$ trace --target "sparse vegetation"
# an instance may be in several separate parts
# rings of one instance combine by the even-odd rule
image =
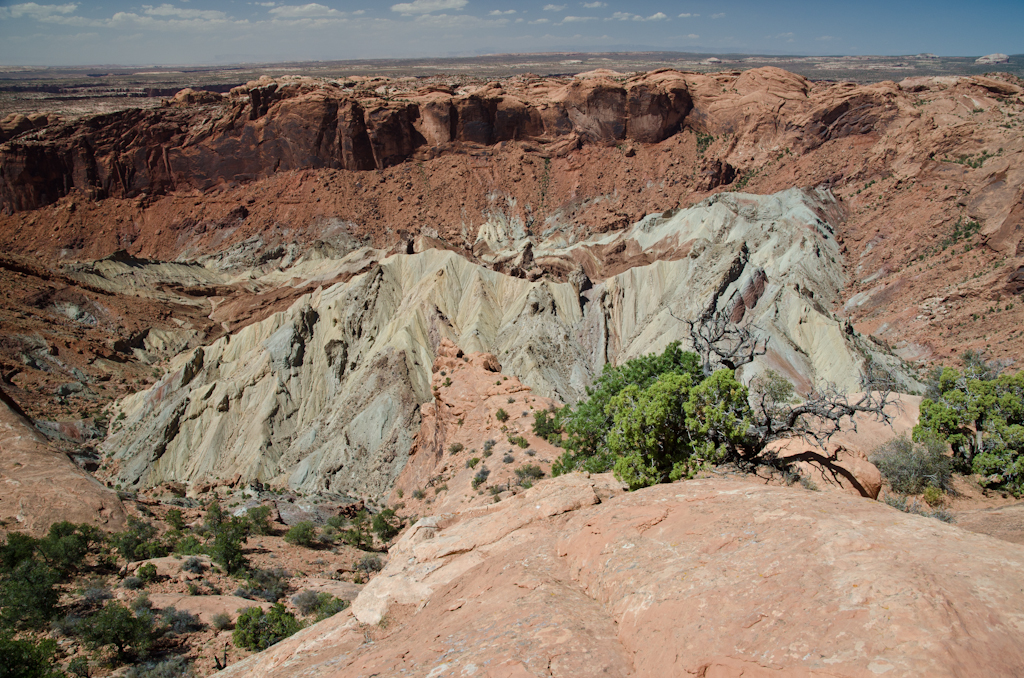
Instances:
[[[506,410],[500,407],[495,413],[495,417],[498,421],[503,423],[509,420],[509,416]]]
[[[292,613],[288,612],[282,604],[276,603],[269,611],[265,612],[259,607],[246,608],[238,617],[232,636],[234,644],[239,647],[255,651],[261,651],[292,635],[302,628],[301,624]]]
[[[317,530],[315,525],[310,521],[301,521],[290,528],[285,535],[284,540],[291,544],[308,547],[314,544],[317,534]]]
[[[449,452],[452,454],[456,454],[460,452],[464,449],[464,445],[458,442],[454,442],[449,447]]]
[[[879,469],[894,492],[902,494],[918,494],[930,487],[946,492],[950,487],[953,465],[953,461],[946,453],[946,445],[934,436],[926,438],[925,442],[916,444],[907,436],[900,436],[891,439],[871,452],[870,459]]]

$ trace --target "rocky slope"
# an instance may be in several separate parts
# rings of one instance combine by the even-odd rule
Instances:
[[[493,675],[498,676],[731,676],[1012,675],[1021,662],[1020,614],[1024,551],[1020,547],[844,494],[826,494],[720,478],[663,485],[623,495],[611,478],[572,475],[546,481],[501,504],[421,520],[393,549],[389,563],[346,611],[226,670],[225,676]],[[365,625],[387,620],[369,639]]]
[[[712,308],[728,313],[734,321],[756,323],[769,339],[769,352],[745,371],[747,379],[768,365],[788,375],[802,392],[828,381],[847,391],[857,391],[866,358],[890,366],[908,389],[916,385],[895,360],[856,334],[825,309],[835,305],[843,283],[842,258],[834,234],[838,205],[827,192],[793,190],[772,196],[721,195],[687,210],[651,216],[630,228],[568,244],[560,232],[534,246],[492,226],[483,227],[476,249],[491,269],[445,249],[391,255],[363,248],[339,259],[316,259],[297,263],[283,272],[293,288],[312,289],[285,310],[177,357],[157,385],[120,401],[113,433],[103,444],[117,466],[116,481],[133,488],[169,481],[207,482],[237,478],[284,483],[295,490],[329,492],[378,500],[388,493],[408,458],[423,404],[435,399],[442,384],[431,375],[440,343],[447,340],[463,351],[494,354],[496,366],[543,397],[573,403],[604,365],[660,350],[672,340],[690,341],[684,321]],[[529,271],[524,279],[491,270],[500,266]],[[555,282],[544,270],[571,271],[568,282]],[[618,268],[624,271],[593,283],[586,272],[611,274]],[[453,369],[445,387],[461,378]]]

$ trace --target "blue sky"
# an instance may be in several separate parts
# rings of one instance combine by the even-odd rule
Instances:
[[[485,53],[654,49],[658,50],[806,54],[913,54],[921,52],[963,56],[1024,52],[1024,0],[990,1],[936,0],[932,2],[873,1],[837,3],[788,0],[775,2],[738,0],[669,2],[653,0],[608,1],[413,0],[377,3],[360,0],[277,1],[221,0],[180,0],[142,4],[124,0],[100,0],[96,2],[27,2],[0,0],[0,65],[187,64],[472,55]]]

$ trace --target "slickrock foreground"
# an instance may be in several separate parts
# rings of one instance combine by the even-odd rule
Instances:
[[[1024,665],[1024,548],[848,495],[769,486],[728,477],[696,480],[621,494],[611,477],[571,475],[549,480],[499,505],[419,521],[392,550],[387,568],[366,587],[350,609],[226,670],[225,678],[272,676],[604,676],[1009,676]]]

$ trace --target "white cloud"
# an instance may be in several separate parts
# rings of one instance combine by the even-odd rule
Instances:
[[[271,7],[275,6],[276,2],[256,2],[255,4],[259,6],[267,7]]]
[[[488,13],[491,16],[513,15],[517,13],[517,11],[513,9],[511,10],[504,10],[506,11],[498,10],[494,10]]]
[[[697,13],[682,13],[678,15],[678,18],[685,18],[698,17],[701,15]]]
[[[332,17],[342,17],[344,13],[321,4],[315,3],[310,3],[303,5],[282,5],[270,10],[269,13],[277,18],[309,18]]]
[[[597,8],[606,7],[608,3],[596,1],[594,2],[584,2],[580,3],[584,8],[593,9]]]
[[[51,17],[67,15],[74,12],[78,8],[78,3],[71,3],[60,5],[41,5],[34,2],[17,4],[5,8],[0,7],[0,19],[13,18],[21,18],[25,17],[40,20],[44,20]]]
[[[143,5],[143,13],[148,16],[172,18],[190,20],[198,19],[212,21],[221,21],[227,18],[224,12],[211,10],[199,10],[180,8],[165,3],[156,7]]]
[[[535,20],[528,22],[531,24],[542,24],[549,23],[549,19],[543,18]]]
[[[701,37],[697,34],[691,34],[693,33],[682,36],[688,39],[698,39]]]
[[[767,39],[785,39],[794,37],[794,33],[790,32],[783,33],[777,34],[773,36],[766,36]]]
[[[616,12],[611,16],[605,20],[636,21],[659,21],[668,19],[668,16],[661,12],[645,17],[641,15],[622,12]]]
[[[439,11],[452,10],[459,10],[463,8],[468,4],[468,0],[414,0],[413,2],[396,4],[391,6],[392,11],[404,14],[425,14]]]
[[[543,11],[551,11],[558,12],[562,11],[566,9],[567,5],[560,5],[548,4],[543,7]]]
[[[717,14],[712,14],[710,18],[713,19],[718,19],[723,18],[727,15],[724,13],[715,13]]]
[[[837,39],[833,36],[828,35],[824,35],[816,38],[814,39],[817,41],[831,41]]]
[[[583,16],[565,16],[561,23],[579,23],[597,20],[597,17]]]

